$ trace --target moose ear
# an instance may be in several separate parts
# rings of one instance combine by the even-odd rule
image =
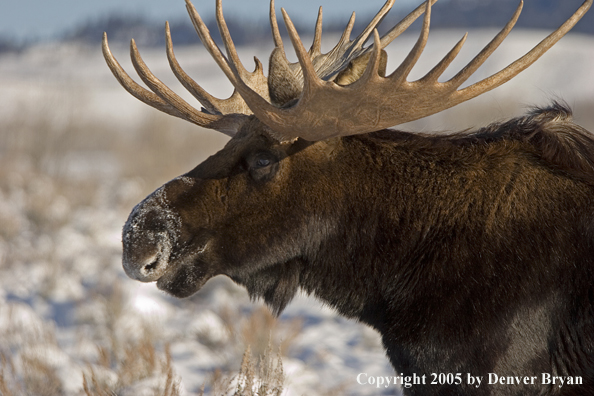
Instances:
[[[371,53],[366,53],[351,61],[345,69],[339,73],[334,81],[337,85],[346,86],[351,84],[358,80],[364,73],[371,57]],[[381,52],[378,70],[378,74],[382,77],[385,77],[388,57],[386,51],[382,50]]]

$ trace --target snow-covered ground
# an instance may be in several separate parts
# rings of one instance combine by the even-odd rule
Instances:
[[[155,394],[155,389],[164,388],[169,367],[164,355],[169,351],[175,375],[184,394],[194,394],[220,370],[223,374],[237,372],[246,345],[261,355],[270,339],[282,348],[286,395],[398,395],[398,388],[378,389],[357,384],[358,373],[378,376],[393,374],[376,333],[365,326],[342,318],[316,300],[300,295],[276,321],[259,302],[250,302],[245,291],[223,278],[212,279],[196,296],[178,301],[161,293],[151,284],[141,284],[126,278],[121,267],[120,230],[132,206],[159,185],[196,165],[223,145],[227,138],[215,132],[202,130],[160,114],[129,96],[111,76],[98,49],[66,44],[35,47],[23,53],[0,55],[0,357],[0,392],[83,395],[83,373],[89,383],[127,395]],[[594,37],[569,35],[527,71],[508,84],[476,100],[427,119],[406,125],[406,129],[424,131],[468,128],[522,113],[531,105],[545,105],[553,99],[563,99],[574,107],[576,121],[594,131],[594,78],[591,72],[594,62]],[[222,97],[231,94],[230,85],[202,48],[176,48],[177,57],[188,72],[209,91]],[[480,79],[510,63],[546,35],[546,32],[516,32],[478,73]],[[421,77],[457,42],[464,32],[436,31],[412,77]],[[181,94],[183,89],[168,70],[164,50],[140,50],[153,72]],[[474,31],[449,73],[450,77],[487,42],[495,32]],[[391,70],[412,46],[417,37],[405,36],[388,47]],[[250,60],[253,55],[266,62],[270,48],[240,48],[242,59]],[[112,49],[126,69],[132,71],[125,47]]]

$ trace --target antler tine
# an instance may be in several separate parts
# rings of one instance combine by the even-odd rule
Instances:
[[[328,69],[326,77],[332,77],[337,75],[350,61],[363,55],[372,50],[372,46],[363,49],[363,45],[369,36],[369,35],[384,18],[387,14],[393,5],[395,1],[388,0],[361,34],[353,41],[349,41],[350,34],[354,23],[355,12],[353,13],[350,21],[339,42],[328,54],[330,59],[342,51],[343,62],[340,67]],[[423,3],[409,14],[381,38],[381,49],[385,48],[386,46],[403,32],[421,15],[427,10],[427,4]],[[432,6],[438,0],[429,0]]]
[[[377,26],[383,19],[391,9],[395,2],[395,0],[387,0],[383,7],[379,11],[368,25],[359,35],[353,42],[351,49],[351,52],[361,49],[363,45],[367,40],[369,36]]]
[[[356,13],[352,12],[351,16],[343,33],[340,40],[341,42],[350,40],[350,38],[355,21],[356,17]]]
[[[275,47],[281,49],[284,53],[284,46],[279,29],[276,14],[275,8],[275,4],[274,0],[270,0],[270,10],[269,12],[271,28]]]
[[[431,1],[427,1],[426,4],[425,16],[421,33],[415,45],[400,66],[388,77],[398,85],[406,79],[421,55],[426,45],[429,33],[431,12]]]
[[[324,58],[331,59],[340,60],[339,57],[344,57],[345,60],[347,58],[342,55],[348,50],[349,46],[351,33],[354,25],[356,16],[355,12],[353,12],[339,40],[335,46],[325,55],[319,54],[317,58]],[[334,64],[332,68],[326,71],[325,75],[323,77],[327,78],[329,77],[333,77],[343,68],[343,64]],[[320,68],[326,66],[323,61],[318,63]],[[345,61],[344,64],[348,64],[348,61]]]
[[[452,79],[447,82],[448,85],[457,88],[465,81],[483,64],[505,39],[514,27],[521,13],[523,6],[523,0],[521,0],[515,12],[510,20],[491,42],[484,47],[482,51],[459,72]]]
[[[300,64],[304,79],[304,93],[310,85],[318,85],[321,81],[317,76],[314,66],[309,55],[305,49],[292,21],[284,8],[281,8],[281,10],[286,27]]]
[[[186,0],[186,7],[196,31],[204,45],[208,51],[232,84],[236,88],[239,80],[247,85],[255,88],[258,94],[268,98],[268,87],[266,79],[263,73],[261,62],[256,58],[254,58],[256,66],[254,72],[248,72],[242,65],[236,52],[227,27],[222,14],[221,2],[217,0],[217,22],[227,51],[232,62],[230,62],[213,40],[208,29],[190,0]],[[219,109],[223,114],[228,115],[235,113],[246,115],[253,113],[245,101],[236,90],[231,97],[219,102]]]
[[[222,0],[216,0],[216,18],[219,31],[225,47],[227,53],[227,57],[231,60],[230,64],[237,70],[241,78],[246,78],[249,72],[245,68],[241,62],[237,53],[236,48],[233,42],[231,37],[225,20],[223,15],[222,4]]]
[[[235,87],[257,117],[263,122],[272,128],[269,132],[281,142],[286,141],[293,140],[297,137],[289,134],[285,134],[283,126],[286,126],[288,120],[283,118],[283,110],[273,105],[256,92],[241,79],[237,78],[231,81]],[[283,16],[289,35],[294,47],[303,73],[304,83],[301,98],[306,98],[320,86],[326,84],[318,78],[309,55],[305,49],[293,24],[285,10],[281,9]],[[273,27],[273,35],[275,30],[274,15],[272,10],[273,2],[271,2],[271,24]],[[277,49],[281,49],[282,41],[276,41]],[[273,127],[278,125],[282,127],[275,131]],[[288,117],[293,121],[295,121],[294,117]]]
[[[220,120],[221,116],[217,115],[208,114],[199,111],[194,108],[160,81],[150,70],[142,59],[139,53],[134,40],[131,40],[130,50],[133,65],[141,78],[149,87],[154,93],[177,110],[185,119],[195,124],[203,126],[207,125],[212,122]]]
[[[384,48],[407,29],[421,15],[426,11],[427,5],[423,3],[410,13],[381,38],[381,48]],[[431,0],[431,5],[435,4],[439,0]]]
[[[366,68],[364,72],[359,79],[352,84],[352,88],[357,89],[357,85],[363,85],[367,84],[372,80],[379,80],[379,68],[381,56],[381,40],[377,29],[373,29],[374,42],[370,58],[367,64]]]
[[[166,42],[166,51],[168,60],[171,68],[174,74],[183,86],[212,114],[221,113],[221,107],[222,101],[219,99],[213,96],[206,91],[189,76],[181,67],[176,58],[174,53],[169,24],[170,23],[166,22],[165,32]]]
[[[461,40],[451,49],[437,65],[420,80],[427,82],[436,82],[440,76],[444,73],[447,68],[451,63],[455,59],[459,53],[467,38],[468,34],[469,33],[465,33]]]
[[[187,120],[201,126],[206,126],[221,119],[221,116],[203,113],[198,117],[194,117],[190,119],[181,111],[155,93],[147,90],[135,82],[123,69],[112,53],[109,47],[106,33],[104,32],[102,46],[103,54],[110,69],[116,78],[125,89],[132,95],[144,103],[161,111],[170,115]]]
[[[193,5],[190,0],[186,0],[186,7],[195,29],[200,39],[217,64],[235,87],[236,83],[236,78],[228,61],[212,38],[206,25],[202,20],[199,14]]]
[[[322,26],[322,22],[323,16],[322,12],[322,8],[320,5],[319,9],[315,27],[314,39],[309,53],[312,58],[321,54],[321,46]]]
[[[531,65],[537,60],[566,34],[582,17],[592,6],[593,0],[586,0],[572,16],[555,31],[545,38],[541,42],[525,55],[497,73],[457,92],[462,101],[468,100],[481,94],[497,87],[508,81]]]
[[[350,40],[350,36],[355,22],[356,16],[355,12],[352,12],[351,16],[338,42],[335,46],[328,54],[332,54],[333,53],[341,50],[345,43],[348,43]]]
[[[349,50],[349,53],[353,53],[357,51],[364,52],[362,48],[363,45],[371,33],[382,21],[393,6],[395,0],[388,0],[368,25],[364,30],[352,43]],[[383,49],[403,32],[421,15],[427,10],[427,5],[425,2],[410,13],[381,38],[381,48]],[[432,5],[439,0],[427,0]],[[350,28],[348,31],[349,35],[352,28],[352,24],[349,24]]]
[[[350,41],[350,35],[354,22],[355,13],[353,13],[348,25],[338,43],[328,54],[324,55],[327,59],[334,59],[334,61],[328,66],[321,63],[319,59],[315,59],[316,70],[324,71],[319,76],[325,80],[333,80],[351,61],[364,55],[372,50],[372,46],[362,48],[369,35],[384,18],[387,14],[393,5],[395,1],[388,0],[360,35],[354,41]],[[421,15],[425,12],[428,4],[424,3],[409,14],[381,38],[381,50],[385,47],[403,32]],[[433,4],[438,0],[428,0]]]

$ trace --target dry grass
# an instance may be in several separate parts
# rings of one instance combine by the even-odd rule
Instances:
[[[2,353],[1,357],[0,376],[0,395],[7,396],[33,395],[44,396],[54,396],[63,394],[63,385],[61,380],[57,374],[56,370],[47,360],[39,356],[22,354],[20,357],[19,368],[17,368],[12,356]]]
[[[14,396],[26,393],[25,392],[25,388],[22,381],[13,381],[17,376],[17,371],[14,365],[13,361],[12,356],[8,355],[3,352],[0,355],[1,362],[0,369],[0,394],[4,396]]]
[[[165,349],[164,356],[156,351],[152,340],[147,338],[125,347],[123,351],[109,351],[101,348],[98,368],[89,367],[83,375],[83,390],[87,396],[103,396],[126,393],[132,395],[130,388],[136,383],[144,379],[157,377],[160,381],[152,387],[155,396],[180,396],[179,380],[175,375],[171,355],[167,346]],[[99,368],[110,369],[116,371],[116,377],[108,379],[100,378],[98,372]]]
[[[122,360],[113,362],[107,357],[103,363],[117,366],[117,380],[111,384],[100,380],[95,369],[89,368],[83,376],[83,388],[86,396],[110,396],[116,394],[129,394],[129,387],[139,380],[154,377],[156,373],[161,381],[153,388],[154,396],[180,396],[179,381],[176,377],[172,363],[171,355],[168,348],[165,349],[165,357],[159,357],[157,352],[149,340],[144,340],[140,344],[127,347],[125,356]],[[258,357],[257,364],[254,358],[250,347],[245,350],[238,373],[225,375],[219,370],[214,371],[209,386],[211,396],[280,396],[283,391],[283,385],[285,380],[280,352],[274,353],[270,342],[262,355]],[[199,395],[205,396],[204,386]]]
[[[51,396],[63,394],[62,383],[55,370],[52,366],[40,359],[35,357],[23,357],[22,363],[23,367],[24,381],[26,394],[45,396]]]
[[[265,350],[263,355],[260,355],[256,363],[249,344],[243,355],[239,371],[236,375],[229,377],[223,376],[220,371],[215,372],[211,381],[212,396],[280,396],[283,391],[283,387],[285,379],[280,352],[280,350],[275,353],[273,351],[272,343],[269,342]],[[204,389],[199,396],[205,396]]]
[[[256,307],[249,315],[243,315],[233,308],[228,306],[221,308],[218,313],[228,331],[235,343],[240,346],[242,350],[249,347],[256,356],[265,355],[270,346],[271,342],[278,346],[281,356],[288,356],[291,345],[298,338],[303,326],[303,321],[298,318],[288,321],[281,321],[273,315],[267,307],[261,305]],[[242,319],[237,320],[238,317]]]

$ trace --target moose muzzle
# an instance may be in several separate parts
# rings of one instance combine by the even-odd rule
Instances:
[[[181,226],[181,220],[177,214],[169,209],[165,193],[166,188],[162,187],[149,196],[135,207],[131,213],[123,229],[122,239],[123,243],[123,266],[126,273],[129,277],[142,282],[153,282],[161,278],[168,269],[173,248],[176,244]]]

